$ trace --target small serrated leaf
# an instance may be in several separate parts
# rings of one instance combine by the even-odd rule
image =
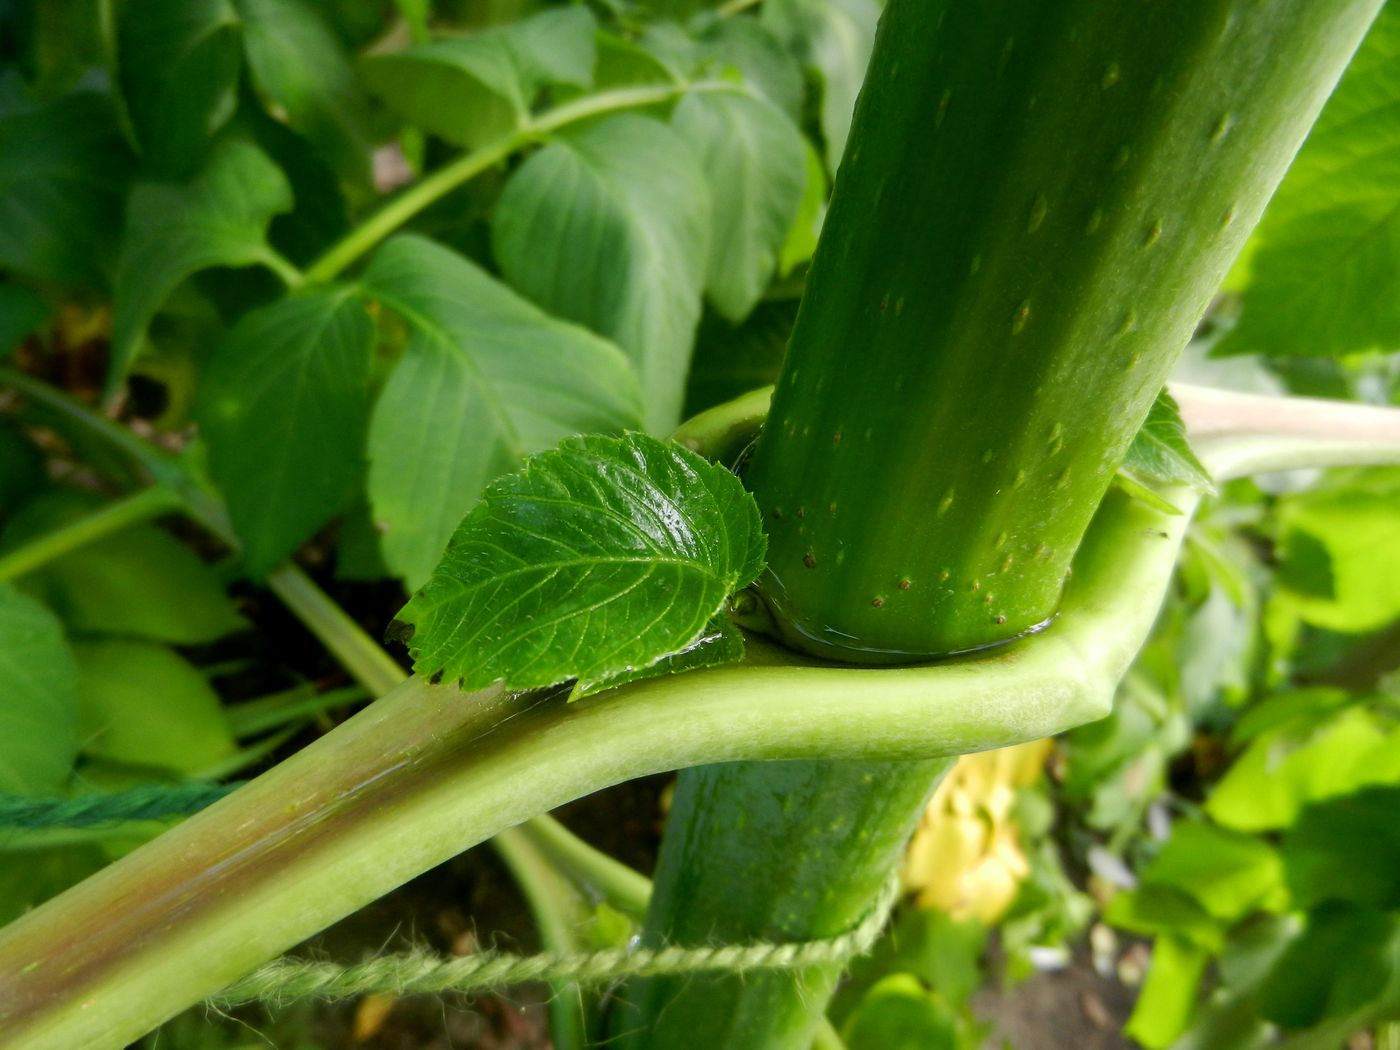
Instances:
[[[410,648],[417,673],[446,676],[470,690],[502,681],[512,689],[542,687],[576,679],[578,695],[605,688],[694,647],[709,633],[728,596],[753,581],[762,567],[766,545],[756,504],[735,476],[676,444],[632,433],[622,438],[583,437],[530,459],[521,471],[496,481],[460,526],[431,580],[406,606],[398,618],[414,628]]]
[[[1164,388],[1153,405],[1147,419],[1131,444],[1120,470],[1120,481],[1134,497],[1143,498],[1143,492],[1151,493],[1151,483],[1166,484],[1184,484],[1208,494],[1216,492],[1213,480],[1193,452],[1187,440],[1185,426],[1176,403]],[[1167,502],[1153,494],[1147,501],[1157,505]]]

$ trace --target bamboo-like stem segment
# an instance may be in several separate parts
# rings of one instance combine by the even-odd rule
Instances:
[[[1053,625],[1068,570],[1117,467],[1191,332],[1380,5],[1378,0],[1201,0],[1187,5],[1105,5],[1097,0],[890,0],[885,10],[782,373],[746,476],[769,529],[768,567],[758,584],[780,639],[802,651],[852,663],[902,664],[984,649]],[[692,800],[667,829],[648,926],[651,935],[704,939],[707,927],[738,937],[773,928],[799,940],[857,909],[872,880],[866,844],[848,833],[851,813],[880,856],[910,827],[933,774],[917,764],[869,772],[824,761],[779,771],[760,764],[682,774],[678,798]],[[725,977],[698,984],[673,978],[640,983],[616,1030],[648,1050],[706,1045],[773,1050],[808,1046],[831,982],[795,987]],[[864,713],[868,698],[853,691],[850,706]]]

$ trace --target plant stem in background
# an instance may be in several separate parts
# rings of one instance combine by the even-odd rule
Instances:
[[[556,131],[606,114],[657,105],[693,91],[738,91],[737,85],[721,82],[621,88],[593,94],[558,106],[536,116],[524,128],[467,153],[406,188],[329,249],[304,272],[308,283],[330,280],[429,205],[525,147]]]
[[[94,541],[164,514],[184,510],[184,500],[165,486],[156,485],[108,503],[96,510],[61,527],[52,530],[0,556],[0,581],[13,579],[35,570],[50,561]]]
[[[1044,627],[1056,613],[1070,563],[1127,447],[1202,312],[1380,5],[1374,0],[1289,0],[1264,6],[1231,0],[1135,8],[1133,17],[1105,18],[1101,3],[1010,0],[989,4],[893,0],[887,5],[788,354],[747,477],[770,531],[769,568],[759,585],[784,641],[820,656],[860,663],[901,663],[983,648]],[[773,932],[799,940],[855,918],[871,852],[847,825],[854,813],[889,866],[936,774],[925,766],[888,767],[868,784],[852,768],[825,763],[783,770],[759,765],[682,773],[678,810],[662,851],[647,936],[692,943],[716,929],[731,937]],[[825,988],[727,978],[639,982],[615,1029],[629,1046],[806,1047],[823,1012]],[[878,806],[870,797],[903,798],[906,808]],[[709,850],[697,875],[695,842]]]

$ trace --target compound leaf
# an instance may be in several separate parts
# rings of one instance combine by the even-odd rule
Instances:
[[[212,137],[235,112],[242,59],[238,14],[230,0],[146,0],[123,6],[117,30],[117,82],[148,171],[166,177],[185,177],[195,169]]]
[[[363,454],[370,404],[369,387],[374,328],[365,306],[352,289],[336,288],[286,299],[245,314],[212,355],[203,378],[196,413],[209,448],[211,470],[227,500],[235,530],[242,541],[245,567],[255,577],[265,573],[350,502],[363,471]]]
[[[1400,258],[1394,249],[1400,237],[1400,199],[1394,191],[1400,172],[1400,7],[1384,7],[1270,204],[1250,243],[1240,322],[1217,347],[1216,354],[1335,355],[1372,349],[1392,350],[1400,346]]]
[[[165,531],[153,525],[138,525],[98,539],[59,557],[17,580],[22,589],[43,599],[73,633],[109,633],[185,645],[210,642],[248,626],[231,603],[215,573],[196,554]],[[99,503],[81,492],[51,488],[28,500],[9,520],[0,539],[0,550],[8,550],[87,514]]]
[[[675,131],[655,119],[621,114],[561,136],[527,160],[512,177],[500,198],[493,234],[494,253],[507,280],[526,296],[552,312],[584,324],[615,342],[634,360],[647,405],[647,430],[668,433],[678,421],[707,268],[710,218],[709,192],[691,149]]]
[[[271,217],[292,208],[292,190],[281,170],[255,145],[236,138],[223,141],[198,177],[186,184],[147,183],[136,186],[128,203],[125,241],[118,264],[108,390],[111,394],[125,376],[140,347],[147,324],[177,285],[195,272],[214,266],[240,267],[276,261],[265,239]]]
[[[697,150],[711,192],[713,225],[705,286],[709,298],[721,315],[738,324],[750,313],[774,277],[784,242],[796,216],[806,184],[804,142],[798,129],[779,109],[761,97],[734,92],[706,92],[687,95],[677,107],[671,125]]]
[[[120,208],[130,157],[122,143],[109,98],[85,90],[34,107],[26,103],[0,108],[0,268],[35,279],[105,285],[115,242],[112,214]]]
[[[799,53],[821,81],[820,123],[830,170],[835,171],[843,153],[858,95],[870,57],[881,6],[876,0],[773,0],[764,6],[761,17],[764,23]]]
[[[237,0],[250,72],[255,86],[284,112],[288,124],[321,149],[337,169],[363,181],[368,176],[369,144],[364,101],[354,72],[339,40],[312,5],[302,0]]]
[[[581,432],[619,432],[640,422],[641,404],[635,376],[621,351],[583,328],[551,318],[461,256],[420,236],[402,235],[378,250],[363,280],[368,291],[404,318],[413,334],[376,405],[369,432],[369,494],[386,564],[415,587],[426,581],[458,523],[476,501],[487,482],[519,466],[522,458]]]
[[[612,680],[687,650],[700,641],[731,593],[751,582],[762,568],[765,545],[756,505],[734,475],[675,444],[632,433],[622,438],[579,437],[530,460],[523,469],[492,484],[475,510],[462,523],[431,580],[400,613],[400,620],[414,628],[410,646],[417,672],[450,677],[472,690],[502,679],[508,688],[540,687],[575,679],[579,695],[608,686]]]
[[[57,793],[62,789],[77,753],[77,707],[75,666],[58,619],[42,604],[9,585],[0,583],[0,792],[23,794]]]
[[[364,63],[365,76],[372,88],[414,125],[461,146],[475,147],[520,127],[540,89],[549,84],[567,84],[582,88],[590,87],[595,59],[595,20],[584,6],[542,12],[515,24],[465,37],[435,41],[400,52],[374,56]]]

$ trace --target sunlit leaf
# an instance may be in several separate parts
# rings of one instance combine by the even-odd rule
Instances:
[[[544,686],[576,678],[579,694],[607,685],[607,680],[680,652],[698,642],[731,593],[753,581],[763,564],[764,543],[756,505],[735,476],[677,445],[635,434],[623,438],[581,437],[531,459],[522,471],[496,481],[459,528],[428,585],[410,601],[398,618],[414,628],[410,648],[418,672],[460,681],[465,689],[480,688],[502,679],[511,689]]]
[[[638,424],[641,410],[635,375],[618,349],[584,329],[547,316],[462,256],[418,236],[401,236],[378,250],[363,280],[368,291],[404,318],[413,334],[376,405],[369,437],[369,494],[386,564],[415,587],[426,580],[459,522],[490,480],[519,466],[524,455],[543,450],[576,433],[617,432]]]
[[[1280,509],[1282,563],[1279,578],[1282,588],[1277,600],[1284,601],[1306,622],[1338,632],[1358,633],[1382,627],[1400,617],[1400,470],[1375,471],[1288,498]]]
[[[242,541],[245,568],[260,577],[349,503],[361,478],[370,402],[369,382],[374,328],[365,307],[353,289],[335,288],[286,299],[246,314],[216,349],[202,378],[197,414],[209,448],[211,472],[227,499],[235,530]]]
[[[1148,975],[1124,1031],[1149,1050],[1165,1050],[1187,1027],[1196,1011],[1198,987],[1208,961],[1206,952],[1195,945],[1171,935],[1162,935],[1154,941]]]
[[[1238,919],[1276,895],[1282,884],[1282,867],[1277,853],[1260,839],[1223,829],[1201,821],[1180,821],[1174,826],[1171,837],[1140,875],[1144,885],[1168,887],[1187,894],[1201,905],[1212,917],[1225,921]]]
[[[520,167],[502,193],[493,230],[494,253],[511,285],[549,311],[584,324],[617,343],[636,363],[647,408],[646,425],[654,433],[669,432],[678,421],[706,271],[709,247],[710,195],[693,152],[671,128],[651,118],[622,114],[555,138]]]
[[[1350,793],[1369,785],[1400,783],[1400,730],[1360,706],[1347,708],[1322,727],[1306,732],[1291,732],[1287,726],[1257,735],[1231,766],[1207,799],[1206,811],[1221,824],[1242,830],[1253,831],[1284,827],[1292,823],[1301,808],[1308,803]]]
[[[1221,354],[1335,355],[1371,349],[1391,350],[1400,347],[1400,257],[1394,248],[1400,236],[1400,196],[1395,191],[1400,172],[1400,7],[1385,5],[1267,209],[1249,246],[1240,321],[1215,350]]]

